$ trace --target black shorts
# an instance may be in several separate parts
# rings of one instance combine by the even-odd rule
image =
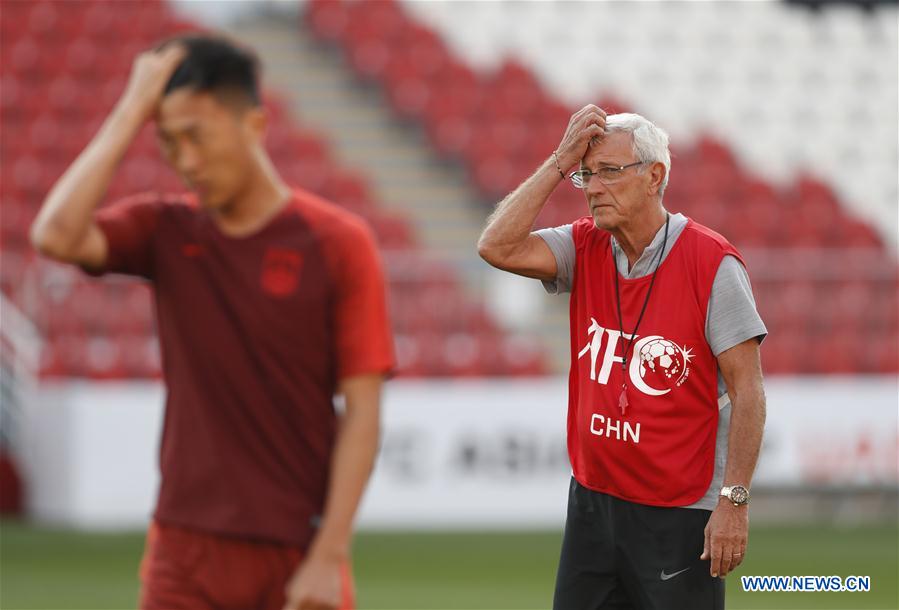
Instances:
[[[710,560],[699,560],[703,549],[704,529],[712,511],[696,509],[657,507],[638,504],[584,488],[572,477],[569,495],[568,510],[554,597],[553,610],[722,610],[724,606],[724,580],[710,576]]]

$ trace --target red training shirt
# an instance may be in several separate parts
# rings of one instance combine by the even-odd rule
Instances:
[[[291,201],[261,229],[246,237],[230,237],[220,231],[209,214],[190,197],[142,194],[98,211],[96,219],[108,242],[107,265],[88,273],[119,272],[152,280],[167,393],[160,461],[161,485],[154,517],[158,522],[217,533],[305,546],[310,541],[323,509],[337,422],[332,400],[339,379],[361,374],[390,372],[394,362],[383,272],[374,237],[364,220],[307,192],[297,189]]]

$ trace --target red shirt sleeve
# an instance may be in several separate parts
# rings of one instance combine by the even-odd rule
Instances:
[[[94,219],[105,236],[107,243],[107,259],[105,265],[99,268],[85,268],[86,272],[92,275],[101,275],[105,273],[120,273],[139,276],[149,279],[153,279],[154,237],[159,220],[160,212],[164,204],[156,194],[148,193],[126,198],[96,211]]]
[[[385,280],[383,267],[374,237],[369,227],[360,221],[345,225],[347,229],[334,236],[338,243],[333,243],[336,267],[334,271],[336,279],[335,332],[338,379],[369,373],[391,373],[395,365],[392,335],[387,306]]]

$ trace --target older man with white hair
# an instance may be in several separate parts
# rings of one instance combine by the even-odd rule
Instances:
[[[496,207],[478,243],[480,256],[499,269],[541,280],[550,293],[570,292],[571,366],[569,381],[568,446],[573,475],[554,599],[555,610],[617,608],[710,610],[724,608],[724,577],[743,561],[748,537],[748,493],[766,420],[759,347],[767,332],[755,306],[745,264],[739,252],[722,236],[681,214],[669,214],[662,202],[671,167],[667,133],[637,114],[609,114],[590,104],[573,115],[560,144],[539,169]],[[568,178],[585,193],[590,215],[565,226],[532,231],[534,221],[556,187],[566,179],[563,169],[581,164]]]

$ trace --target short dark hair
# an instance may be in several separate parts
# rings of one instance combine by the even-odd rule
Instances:
[[[224,100],[238,100],[257,107],[261,103],[258,83],[259,61],[252,51],[238,46],[226,39],[219,36],[192,34],[170,39],[161,45],[178,44],[183,45],[187,50],[187,56],[175,71],[164,89],[164,96],[179,88],[188,88],[197,92],[208,92]]]

